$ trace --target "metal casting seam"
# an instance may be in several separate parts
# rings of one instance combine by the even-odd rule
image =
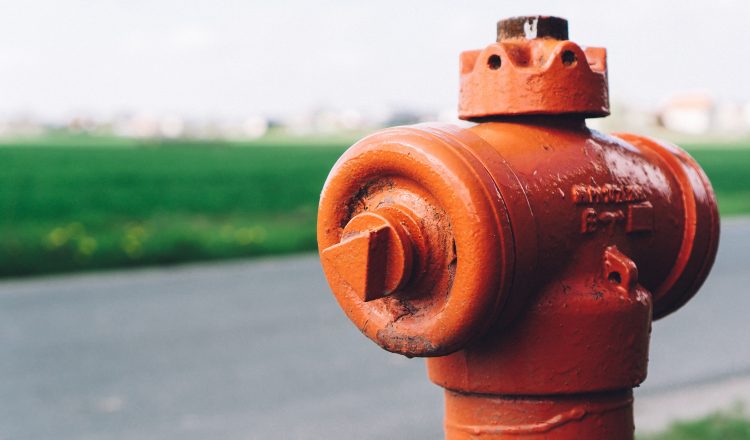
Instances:
[[[508,204],[502,194],[494,175],[491,173],[484,160],[472,151],[469,145],[460,138],[449,131],[443,129],[439,126],[435,127],[433,126],[429,132],[434,134],[440,138],[447,146],[455,151],[460,155],[457,148],[449,143],[446,139],[454,141],[465,153],[478,162],[493,184],[494,194],[486,193],[487,198],[491,200],[495,197],[499,200],[502,206],[502,212],[496,210],[495,217],[498,227],[498,232],[500,238],[504,238],[500,233],[505,224],[509,232],[513,259],[512,264],[508,290],[509,291],[515,286],[517,272],[516,269],[516,234],[509,213]],[[511,295],[502,295],[503,285],[501,289],[498,302],[495,304],[496,310],[501,310],[504,304],[509,301]],[[461,157],[462,162],[469,168],[476,179],[481,181],[479,174],[464,157]],[[497,312],[495,318],[501,313]],[[528,198],[525,199],[528,204]]]
[[[617,410],[629,406],[633,404],[633,397],[629,396],[627,399],[607,405],[601,405],[596,408],[586,408],[582,405],[551,417],[546,420],[541,422],[522,425],[471,425],[446,422],[446,428],[456,429],[473,435],[490,434],[535,434],[548,432],[570,422],[582,420],[588,415],[603,414]]]
[[[508,230],[511,232],[511,242],[515,242],[512,231],[510,220],[507,216],[507,205],[500,192],[493,177],[482,161],[477,158],[457,137],[448,132],[439,129],[439,127],[434,127],[425,123],[426,127],[419,127],[438,141],[447,149],[451,151],[455,156],[479,183],[485,180],[467,158],[465,154],[477,161],[485,173],[487,178],[492,184],[494,190],[494,194],[483,187],[482,190],[486,199],[491,203],[496,198],[504,209],[503,210],[506,214],[506,222]],[[494,215],[497,227],[495,231],[500,242],[505,238],[502,234],[503,223],[496,209]],[[493,304],[496,310],[500,308],[508,299],[508,295],[502,295],[503,291],[502,280],[499,276],[498,282],[500,285],[499,296],[501,298]],[[484,332],[490,327],[495,319],[488,319],[484,327]],[[513,252],[510,256],[513,260],[515,266],[515,248],[513,248]],[[458,255],[456,255],[456,267],[458,267]],[[446,301],[441,312],[448,305]],[[511,274],[511,286],[513,279],[513,274]],[[451,282],[451,289],[454,287]],[[448,222],[450,226],[450,216]],[[498,256],[502,259],[502,255]],[[425,136],[425,139],[430,139]],[[503,303],[498,303],[499,300]]]
[[[533,270],[539,266],[539,255],[540,229],[533,209],[527,193],[520,178],[505,157],[493,148],[483,136],[470,130],[455,129],[455,134],[449,129],[439,125],[436,129],[455,137],[457,142],[461,144],[472,157],[477,160],[490,176],[496,190],[505,208],[504,214],[507,221],[514,257],[509,290],[524,286],[524,282],[519,275],[519,268],[523,267],[528,270]],[[521,234],[517,226],[526,225],[518,221],[519,217],[525,217],[528,213],[528,220],[533,223],[535,232],[532,238],[527,237],[533,250],[533,258],[527,260],[518,244],[518,238]],[[491,172],[500,165],[504,176],[509,181],[502,181],[495,172]],[[502,309],[497,318],[503,323],[506,313]],[[525,266],[519,265],[519,260],[525,261]],[[486,151],[480,148],[480,144],[487,147]],[[509,311],[517,314],[518,310],[509,310]],[[512,300],[508,297],[504,304]],[[466,139],[467,136],[475,139]],[[512,204],[515,198],[517,203]],[[517,201],[521,201],[520,206]]]

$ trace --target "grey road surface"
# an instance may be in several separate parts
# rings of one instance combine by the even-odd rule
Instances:
[[[442,397],[440,389],[427,381],[422,360],[405,358],[384,352],[357,332],[338,308],[328,290],[314,255],[288,258],[7,281],[0,283],[0,439],[424,439],[441,437]],[[678,313],[654,325],[649,378],[637,395],[695,386],[729,376],[750,373],[750,220],[736,220],[725,223],[718,262],[702,292]]]

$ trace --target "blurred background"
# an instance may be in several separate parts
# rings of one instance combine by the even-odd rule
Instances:
[[[280,0],[274,2],[167,0],[31,0],[0,5],[0,278],[0,439],[91,438],[433,438],[441,436],[442,400],[439,388],[428,383],[422,363],[382,352],[350,325],[329,294],[314,253],[316,204],[327,173],[340,154],[357,139],[382,127],[430,121],[456,122],[459,52],[483,47],[495,40],[495,22],[502,17],[529,14],[558,15],[569,19],[571,40],[608,49],[612,116],[588,121],[591,127],[605,131],[631,131],[672,140],[687,149],[703,167],[715,187],[724,223],[718,262],[702,293],[681,312],[655,325],[650,377],[638,394],[636,423],[643,438],[750,438],[743,401],[750,401],[750,327],[743,312],[748,305],[750,238],[750,63],[745,35],[750,5],[742,0],[597,2],[529,1],[515,3],[481,0],[461,5],[448,1],[368,2]]]

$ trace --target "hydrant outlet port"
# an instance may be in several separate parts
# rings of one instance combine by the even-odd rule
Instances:
[[[318,238],[324,271],[337,300],[361,331],[386,349],[410,356],[430,356],[445,355],[462,347],[471,339],[483,333],[499,312],[506,299],[514,266],[513,240],[501,195],[488,172],[459,139],[435,127],[420,126],[390,129],[362,140],[345,153],[332,170],[320,200]]]

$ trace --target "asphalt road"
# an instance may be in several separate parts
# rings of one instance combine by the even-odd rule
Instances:
[[[420,439],[441,437],[442,398],[440,389],[427,381],[423,361],[386,353],[364,338],[347,320],[330,295],[314,255],[290,258],[42,278],[0,282],[0,439],[344,439]],[[702,292],[678,313],[654,325],[649,378],[637,394],[643,398],[665,392],[698,387],[721,378],[750,374],[750,220],[734,220],[724,224],[719,259]]]

